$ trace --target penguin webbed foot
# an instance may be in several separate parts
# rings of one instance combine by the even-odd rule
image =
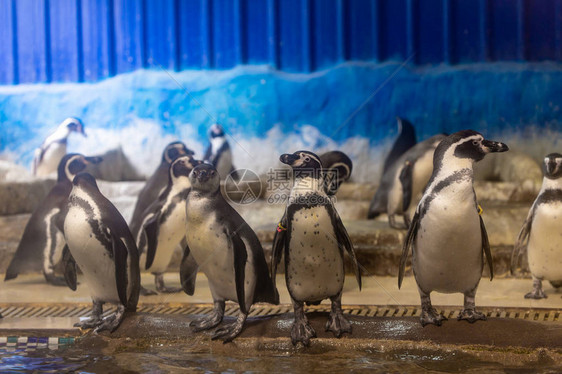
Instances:
[[[44,274],[46,280],[48,284],[55,286],[68,287],[66,280],[62,277],[58,277],[53,274]],[[76,284],[79,285],[78,281]]]
[[[335,312],[330,313],[329,318],[327,322],[325,327],[325,331],[332,331],[335,337],[340,338],[343,333],[351,333],[352,329],[351,324],[343,315],[341,311],[333,313]]]
[[[147,296],[158,295],[158,292],[157,292],[153,290],[148,289],[142,286],[140,288],[140,294],[143,296]]]
[[[195,320],[191,321],[189,325],[191,327],[192,331],[197,332],[207,330],[213,328],[217,326],[222,322],[223,317],[219,312],[214,311],[213,313],[208,316]]]
[[[226,326],[216,329],[211,339],[214,340],[222,338],[224,344],[230,342],[240,334],[242,330],[247,317],[247,315],[241,314],[235,322]]]
[[[548,297],[541,288],[534,288],[532,291],[526,294],[525,294],[524,298],[527,299],[543,299],[548,298]]]
[[[388,216],[389,222],[389,226],[392,228],[400,230],[407,230],[409,227],[409,223],[405,215],[404,218],[404,223],[400,224],[396,221],[396,216],[393,214],[392,214]]]
[[[83,321],[78,322],[73,325],[74,327],[78,327],[81,329],[89,329],[97,327],[101,322],[102,324],[102,320],[99,316],[97,317],[95,316],[90,318]]]
[[[177,293],[183,290],[182,289],[182,288],[167,287],[164,282],[164,278],[163,274],[155,274],[155,281],[156,291],[159,293]]]
[[[124,318],[125,312],[125,308],[123,305],[119,305],[115,313],[101,320],[99,324],[95,327],[94,332],[97,333],[106,330],[113,332],[119,327]]]
[[[291,338],[292,344],[296,346],[299,341],[305,346],[310,346],[310,338],[316,338],[316,333],[314,329],[310,325],[307,319],[296,318],[291,331]]]
[[[470,323],[474,323],[479,320],[487,320],[487,318],[485,314],[481,312],[476,311],[474,308],[464,308],[459,314],[457,318],[458,321],[465,320],[469,322]]]
[[[432,308],[428,310],[422,310],[420,321],[422,325],[422,327],[424,327],[429,324],[433,324],[437,326],[441,326],[443,321],[449,320],[441,313],[437,313],[437,311],[433,308]]]

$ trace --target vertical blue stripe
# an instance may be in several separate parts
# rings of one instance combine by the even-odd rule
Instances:
[[[214,67],[213,45],[212,24],[212,0],[202,0],[201,11],[201,47],[203,52],[202,55],[202,61],[201,63],[203,68],[210,68]]]
[[[416,39],[418,34],[416,26],[416,21],[417,17],[415,0],[406,0],[406,26],[407,30],[406,35],[407,44],[406,51],[407,58],[415,54],[417,49],[417,43]],[[412,59],[413,63],[417,61],[417,56]]]
[[[77,41],[76,45],[77,55],[77,73],[78,77],[77,78],[79,82],[84,82],[84,67],[83,44],[83,37],[81,17],[82,17],[82,7],[81,0],[75,0],[76,4],[76,14],[77,34],[77,38],[76,36]]]
[[[490,59],[489,46],[489,40],[488,36],[489,30],[489,25],[488,12],[489,14],[488,0],[479,0],[479,29],[480,51],[480,61],[485,62]]]
[[[443,16],[442,14],[443,20],[443,59],[445,63],[449,64],[452,62],[451,49],[451,31],[452,27],[451,6],[451,0],[443,0]]]
[[[517,14],[517,58],[522,61],[525,60],[527,52],[526,23],[526,13],[525,4],[524,0],[516,0]]]
[[[12,39],[11,44],[12,42],[13,64],[13,83],[18,85],[19,81],[19,63],[18,44],[17,39],[18,35],[17,30],[17,7],[16,0],[12,0],[12,10],[11,14],[12,22]]]
[[[381,38],[381,30],[380,11],[380,7],[379,0],[374,0],[371,7],[371,33],[373,56],[374,61],[381,61],[382,57]]]
[[[279,11],[278,4],[278,0],[267,0],[267,15],[268,55],[268,61],[270,65],[276,68],[280,68],[279,51],[279,24],[278,17]]]
[[[115,15],[114,0],[108,0],[107,5],[107,13],[100,16],[107,21],[107,57],[107,75],[111,77],[117,73],[116,61],[115,44]]]
[[[52,69],[51,40],[50,17],[50,0],[45,0],[44,5],[44,38],[45,46],[44,44],[45,50],[45,76],[46,82],[52,82]]]
[[[312,10],[312,5],[311,0],[302,0],[301,22],[302,22],[301,29],[302,27],[302,71],[306,72],[310,72],[313,70],[314,62],[312,34],[313,23]]]
[[[562,61],[562,0],[556,0],[555,7],[555,48],[556,58],[558,61]]]

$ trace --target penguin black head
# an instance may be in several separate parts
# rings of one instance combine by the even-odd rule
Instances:
[[[76,175],[73,180],[73,186],[84,189],[92,189],[99,190],[95,179],[91,174],[84,172],[83,172]]]
[[[193,169],[197,166],[204,163],[200,160],[195,160],[192,156],[188,155],[183,156],[179,157],[174,161],[170,167],[170,178],[177,179],[183,177],[187,178]]]
[[[189,175],[189,179],[191,183],[192,189],[197,191],[213,193],[219,190],[220,184],[220,177],[215,167],[209,164],[203,163],[194,168]]]
[[[546,156],[543,162],[543,171],[546,178],[553,179],[557,179],[562,177],[562,154],[558,153],[551,153]]]
[[[77,118],[73,117],[68,117],[61,125],[61,126],[65,126],[70,132],[76,132],[81,134],[86,137],[87,136],[84,130],[84,126],[81,120]]]
[[[209,137],[211,138],[224,137],[225,135],[223,127],[219,124],[215,124],[211,126],[209,130]]]
[[[503,143],[484,139],[484,137],[479,133],[473,130],[462,130],[447,137],[439,144],[435,152],[434,159],[434,166],[436,169],[436,161],[439,165],[443,159],[446,152],[452,149],[452,156],[453,156],[459,159],[468,159],[477,162],[483,159],[486,154],[494,152],[504,152],[509,150],[508,146]]]
[[[77,174],[81,172],[90,164],[97,164],[102,161],[102,157],[87,157],[80,154],[72,153],[64,156],[59,163],[57,173],[58,171],[58,181],[63,181],[65,180],[72,181]]]
[[[317,170],[322,169],[322,164],[319,157],[315,154],[311,152],[307,151],[298,151],[292,154],[284,154],[279,157],[281,162],[290,166],[294,169],[302,169]]]
[[[168,144],[165,149],[163,153],[162,159],[162,163],[166,163],[170,164],[176,159],[181,156],[186,155],[193,155],[194,153],[192,150],[188,149],[184,143],[179,141],[177,141]]]
[[[340,151],[332,151],[322,154],[319,158],[325,170],[325,190],[328,195],[335,195],[341,184],[342,183],[350,178],[353,166],[351,159],[344,153]]]

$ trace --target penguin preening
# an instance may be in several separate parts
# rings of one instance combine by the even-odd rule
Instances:
[[[340,337],[342,333],[351,332],[351,325],[343,315],[341,304],[342,291],[345,277],[344,266],[344,248],[351,257],[359,286],[361,289],[361,273],[350,238],[330,198],[325,192],[322,171],[322,164],[318,156],[309,151],[299,151],[292,154],[283,154],[279,161],[293,167],[294,183],[284,215],[275,234],[272,251],[272,278],[275,283],[276,269],[283,255],[285,259],[285,277],[288,290],[294,307],[295,319],[291,332],[291,340],[294,345],[301,341],[305,346],[310,344],[310,339],[317,335],[309,323],[304,312],[304,303],[316,304],[329,297],[332,303],[331,312],[326,327],[326,331],[332,331],[336,337]]]
[[[24,232],[13,257],[6,272],[5,281],[15,278],[21,273],[42,271],[47,282],[54,285],[65,285],[64,279],[56,277],[54,270],[56,264],[61,260],[64,243],[63,233],[57,228],[56,221],[60,212],[65,206],[72,187],[72,181],[76,175],[84,170],[90,164],[96,164],[102,161],[100,157],[86,157],[80,154],[66,154],[59,163],[57,182],[45,198],[34,211],[26,225]]]
[[[255,233],[239,214],[226,202],[220,191],[220,177],[213,165],[203,164],[194,168],[190,174],[191,190],[187,197],[186,210],[186,246],[180,270],[180,279],[187,294],[193,294],[193,266],[187,272],[185,265],[191,258],[206,275],[214,302],[214,311],[208,316],[191,322],[194,331],[210,329],[220,324],[224,316],[225,302],[229,300],[238,303],[240,311],[236,322],[215,331],[211,339],[221,338],[226,342],[231,341],[241,332],[251,306],[255,302],[279,303],[279,297],[271,279],[262,247]]]
[[[562,154],[556,153],[551,153],[544,158],[543,165],[544,178],[541,189],[531,208],[518,236],[512,255],[511,272],[514,273],[520,261],[520,257],[526,252],[529,266],[533,280],[533,290],[525,295],[525,298],[540,299],[548,297],[542,289],[542,280],[548,280],[556,288],[562,287],[562,234],[561,230],[562,224]]]
[[[368,219],[372,219],[383,213],[387,212],[388,185],[390,185],[393,178],[393,172],[389,169],[397,168],[398,159],[407,151],[415,145],[417,141],[414,127],[410,122],[400,117],[396,117],[398,128],[398,135],[389,153],[385,159],[381,176],[381,180],[379,184],[379,188],[373,198],[370,205],[368,215]],[[387,187],[381,188],[386,185]]]
[[[176,159],[181,156],[187,155],[191,156],[195,153],[187,148],[185,144],[179,141],[176,141],[169,144],[165,147],[160,164],[151,177],[147,181],[145,185],[139,194],[136,203],[130,223],[131,223],[131,230],[133,233],[138,232],[142,223],[142,215],[148,206],[158,199],[159,195],[163,192],[167,185],[170,165]]]
[[[185,155],[177,158],[170,164],[168,179],[168,185],[155,202],[146,209],[142,216],[142,224],[139,232],[133,232],[140,253],[141,269],[152,272],[155,276],[155,283],[157,292],[179,292],[182,288],[169,288],[165,286],[163,275],[171,260],[175,249],[185,236],[186,224],[186,215],[185,202],[191,186],[189,179],[189,175],[192,169],[203,162],[198,160],[194,160],[191,156]]]
[[[484,139],[477,131],[465,130],[448,136],[440,143],[435,151],[433,159],[434,168],[431,178],[418,205],[404,242],[399,268],[398,287],[402,284],[409,250],[412,246],[412,267],[420,295],[422,308],[421,319],[422,326],[429,324],[440,325],[446,318],[432,307],[430,297],[432,291],[451,293],[459,292],[464,294],[464,307],[457,319],[472,322],[487,319],[484,314],[476,311],[474,298],[482,273],[485,254],[490,270],[490,278],[493,279],[493,263],[487,234],[473,187],[473,163],[482,160],[486,154],[493,152],[504,152],[509,149],[505,144]]]
[[[233,178],[237,181],[238,176],[233,165],[232,158],[232,152],[229,144],[226,138],[226,135],[223,128],[220,124],[213,124],[209,131],[209,137],[210,143],[205,153],[204,160],[205,161],[213,165],[219,173],[221,180],[225,180],[227,176],[232,173]]]
[[[381,183],[371,202],[368,218],[373,218],[377,215],[375,212],[377,206],[381,206],[380,200],[386,201],[386,207],[378,209],[378,213],[384,212],[387,213],[390,226],[397,229],[407,229],[409,225],[411,216],[409,211],[412,206],[416,206],[423,190],[427,184],[432,173],[433,167],[433,155],[437,145],[447,136],[443,135],[436,135],[413,146],[399,157],[386,172],[381,179]],[[399,225],[396,221],[396,215],[401,215],[404,221],[404,225]]]
[[[334,196],[337,192],[341,184],[350,178],[353,167],[351,159],[344,153],[340,151],[331,151],[318,156],[323,166],[323,171],[326,173],[325,178],[325,191],[330,196]]]
[[[51,134],[45,139],[40,147],[36,149],[33,162],[33,174],[37,176],[46,176],[56,171],[61,160],[67,152],[67,140],[72,131],[86,136],[83,123],[77,118],[69,117],[60,124],[55,132]]]
[[[66,282],[71,289],[76,290],[76,264],[81,269],[93,301],[92,318],[74,325],[83,328],[93,328],[97,331],[108,330],[113,331],[121,324],[126,312],[136,312],[140,286],[140,277],[138,251],[131,233],[124,219],[112,203],[101,194],[95,180],[90,174],[80,173],[73,180],[73,187],[68,198],[68,203],[63,213],[64,217],[63,223],[66,246],[63,251],[63,260]],[[113,303],[118,305],[115,314],[102,319],[103,303]]]

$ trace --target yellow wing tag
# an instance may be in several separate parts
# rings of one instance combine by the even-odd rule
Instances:
[[[478,214],[481,215],[482,215],[483,211],[483,210],[479,204],[477,206],[478,210]]]

